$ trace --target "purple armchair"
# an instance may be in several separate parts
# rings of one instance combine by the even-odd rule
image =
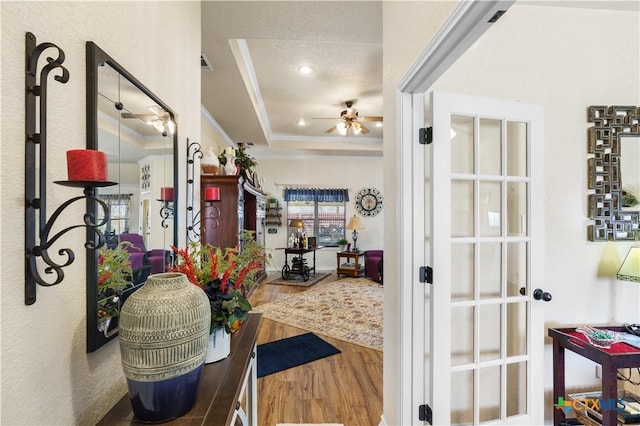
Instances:
[[[365,277],[381,283],[383,282],[383,250],[368,250],[364,252],[365,273]]]
[[[170,253],[168,250],[160,249],[154,249],[147,251],[146,249],[141,235],[137,234],[128,234],[124,233],[119,236],[120,241],[129,241],[132,245],[125,245],[125,249],[129,252],[130,259],[132,264],[132,268],[135,270],[147,265],[151,265],[151,274],[153,274],[165,272],[165,266],[169,264],[170,260]]]

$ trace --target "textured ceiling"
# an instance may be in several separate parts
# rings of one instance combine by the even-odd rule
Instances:
[[[363,122],[370,131],[367,135],[340,136],[336,131],[328,134],[324,131],[336,124],[346,101],[353,100],[360,116],[382,116],[382,3],[361,1],[347,2],[321,1],[305,2],[225,2],[202,2],[202,51],[213,65],[213,71],[202,71],[202,104],[233,142],[251,142],[259,149],[342,155],[382,155],[382,129],[371,122]],[[314,71],[306,76],[298,72],[299,65],[309,65]],[[307,125],[298,126],[299,119],[304,119]]]

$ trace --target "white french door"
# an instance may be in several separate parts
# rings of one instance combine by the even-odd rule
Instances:
[[[539,299],[544,289],[543,276],[543,110],[538,106],[433,91],[429,98],[434,141],[425,148],[425,176],[421,177],[425,198],[425,264],[433,267],[433,284],[425,284],[425,324],[424,391],[432,424],[543,424],[543,397],[544,305]]]

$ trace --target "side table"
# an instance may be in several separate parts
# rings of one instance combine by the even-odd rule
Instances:
[[[593,346],[587,342],[585,337],[573,328],[566,328],[556,329],[552,328],[548,330],[548,334],[553,340],[553,375],[554,403],[560,398],[566,399],[565,390],[565,348],[602,365],[602,389],[601,398],[605,400],[618,399],[617,378],[617,370],[623,368],[633,368],[640,367],[640,349],[634,347],[625,343],[617,343],[609,349],[604,349]],[[617,410],[602,410],[602,426],[617,426]],[[554,425],[559,426],[565,419],[564,411],[554,407]],[[619,332],[625,332],[624,327],[607,326],[598,328]]]
[[[343,252],[337,252],[337,273],[338,277],[342,274],[348,276],[357,277],[364,273],[364,251],[350,252],[347,251]],[[346,259],[346,263],[340,263],[343,261],[340,259]],[[351,264],[351,260],[355,261]]]

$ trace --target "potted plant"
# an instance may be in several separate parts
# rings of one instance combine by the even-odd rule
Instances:
[[[235,151],[235,163],[240,169],[245,171],[246,174],[250,174],[253,168],[258,164],[254,157],[253,157],[246,152],[246,145],[243,143],[238,143],[238,147]]]
[[[338,240],[338,244],[341,252],[344,252],[346,248],[347,243],[348,245],[348,240],[344,239],[346,238],[342,238]]]
[[[210,339],[208,353],[204,363],[215,362],[227,356],[230,351],[230,333],[238,330],[247,317],[252,307],[247,298],[248,291],[255,283],[255,274],[257,270],[262,268],[266,260],[263,249],[253,238],[251,232],[243,231],[243,251],[236,247],[223,249],[206,244],[192,242],[188,247],[181,249],[171,246],[177,257],[176,266],[170,269],[174,272],[180,272],[185,274],[191,283],[202,289],[209,299],[211,311]]]
[[[101,247],[98,251],[97,311],[97,322],[99,331],[108,334],[109,327],[113,318],[118,318],[120,311],[120,294],[129,284],[133,273],[128,251],[123,246],[133,244],[123,241],[113,248]]]
[[[273,197],[269,197],[267,200],[268,204],[270,208],[277,208],[278,204],[278,202],[277,198]]]

